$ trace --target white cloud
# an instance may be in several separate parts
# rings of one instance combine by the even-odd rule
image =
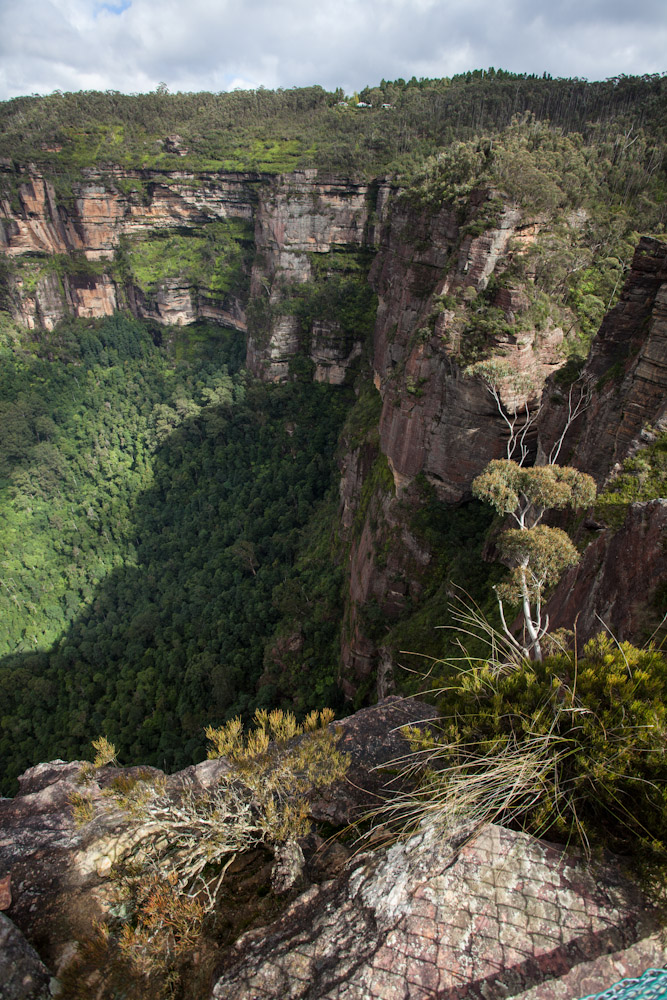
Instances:
[[[173,90],[221,90],[239,86],[291,87],[319,83],[330,89],[340,85],[348,92],[384,78],[449,75],[467,69],[492,65],[519,71],[602,78],[621,73],[659,72],[667,68],[667,5],[661,0],[555,0],[332,0],[326,5],[308,0],[135,0],[3,0],[0,9],[0,98],[26,93],[95,88],[134,92],[153,89],[162,80]]]

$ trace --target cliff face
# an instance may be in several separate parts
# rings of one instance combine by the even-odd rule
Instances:
[[[368,218],[387,201],[381,186],[338,180],[319,180],[314,169],[279,177],[243,174],[122,173],[117,170],[104,177],[91,177],[73,186],[70,199],[59,199],[52,183],[35,173],[17,189],[15,200],[0,201],[0,246],[17,267],[11,302],[16,318],[30,328],[52,329],[65,315],[95,318],[111,314],[116,308],[129,307],[136,316],[162,324],[185,325],[204,319],[245,331],[248,302],[255,304],[248,343],[248,368],[261,378],[275,380],[287,376],[289,360],[299,353],[312,356],[317,380],[340,384],[348,367],[361,353],[367,331],[345,329],[330,310],[304,319],[294,312],[295,287],[314,281],[313,255],[325,256],[338,249],[347,251],[374,246],[375,230]],[[223,220],[238,220],[248,225],[253,248],[245,265],[245,289],[221,294],[207,285],[204,275],[193,278],[177,271],[160,279],[150,294],[127,266],[127,252],[175,233],[180,236],[205,233],[208,225]],[[335,276],[346,275],[338,256]],[[48,258],[59,260],[55,272]]]
[[[387,621],[395,620],[419,599],[434,554],[410,526],[424,502],[424,483],[441,503],[458,504],[469,498],[472,481],[493,458],[505,457],[507,427],[483,381],[465,374],[465,366],[480,356],[497,358],[525,377],[522,388],[504,401],[514,409],[537,403],[547,376],[564,363],[562,330],[551,323],[539,331],[529,320],[526,297],[521,289],[502,286],[488,293],[490,277],[504,273],[512,257],[535,236],[539,224],[506,205],[498,210],[493,191],[476,191],[462,213],[444,205],[439,211],[418,210],[394,191],[390,218],[381,228],[379,249],[369,276],[379,298],[373,342],[374,381],[382,399],[378,444],[370,450],[348,453],[343,461],[341,489],[344,527],[356,526],[350,533],[349,592],[342,648],[345,690],[350,694],[388,658],[369,633],[367,609],[378,607]],[[494,336],[481,329],[478,316],[490,306],[503,318]],[[375,491],[362,510],[364,487]],[[380,475],[385,460],[392,475]]]
[[[667,420],[667,243],[644,236],[638,244],[627,280],[618,303],[605,317],[592,347],[581,377],[593,387],[591,403],[573,425],[564,442],[561,461],[570,463],[592,475],[600,486],[629,454],[642,445],[642,432],[647,426],[662,428]],[[540,431],[542,451],[547,452],[562,426],[562,408],[550,406],[545,412]]]
[[[600,486],[613,484],[624,460],[639,453],[667,428],[667,243],[645,237],[639,243],[619,303],[605,317],[581,376],[592,386],[590,403],[565,437],[561,459],[592,475]],[[578,635],[583,642],[601,630],[603,623],[618,638],[642,642],[655,625],[649,606],[667,577],[664,543],[667,522],[664,499],[628,505],[620,526],[597,525],[605,529],[587,546],[580,562],[563,577],[547,607],[553,627],[571,627],[576,618]],[[540,430],[540,450],[547,453],[562,427],[564,406],[554,402],[546,408]],[[655,613],[659,619],[663,611],[656,607]]]
[[[140,235],[148,230],[204,224],[212,218],[240,218],[251,220],[253,216],[255,175],[243,174],[188,175],[183,173],[161,174],[150,172],[144,175],[114,170],[104,179],[92,176],[73,186],[72,197],[65,202],[57,197],[53,184],[36,173],[18,188],[16,206],[4,198],[0,203],[4,226],[3,242],[5,251],[12,257],[27,253],[61,253],[81,251],[91,260],[112,258],[123,235]],[[129,193],[123,193],[122,187],[129,189]]]
[[[548,603],[547,609],[552,628],[572,628],[575,621],[579,642],[583,643],[607,627],[619,641],[629,640],[641,643],[654,628],[661,613],[652,614],[650,606],[658,589],[667,579],[667,554],[664,543],[667,536],[667,499],[631,504],[621,527],[616,531],[609,528],[603,531],[588,545],[579,563],[566,573]]]
[[[309,355],[315,364],[314,378],[336,384],[343,382],[347,367],[363,350],[364,330],[345,331],[335,313],[327,312],[305,324],[290,306],[301,285],[307,285],[315,280],[314,255],[331,255],[336,262],[336,251],[374,246],[375,232],[368,219],[386,204],[386,191],[381,187],[340,180],[319,181],[313,169],[274,179],[261,190],[255,220],[256,253],[249,295],[255,306],[256,322],[251,327],[248,342],[248,366],[253,373],[264,379],[277,380],[286,377],[290,360],[298,354]],[[332,280],[340,271],[325,273],[321,281]]]
[[[374,340],[374,371],[384,402],[380,426],[381,446],[391,465],[398,493],[421,471],[434,486],[441,500],[458,502],[469,494],[471,481],[490,460],[504,453],[504,425],[482,381],[464,376],[465,363],[475,360],[476,341],[475,320],[478,296],[484,292],[496,268],[505,269],[512,252],[536,227],[532,221],[525,222],[517,209],[505,206],[496,220],[485,224],[484,215],[492,192],[474,191],[462,219],[447,206],[438,212],[417,212],[407,203],[393,209],[371,276],[378,293],[379,305]],[[485,356],[502,356],[513,369],[531,374],[532,383],[512,401],[520,407],[537,394],[548,374],[564,362],[559,348],[564,333],[554,328],[539,336],[534,328],[517,326],[516,331],[489,338],[483,346]],[[509,328],[515,321],[511,292],[503,288],[494,298],[509,318]],[[481,223],[482,233],[475,237],[468,231]]]
[[[421,208],[388,182],[363,183],[318,176],[314,170],[275,177],[252,174],[122,173],[85,177],[66,198],[36,172],[0,205],[2,250],[16,266],[10,299],[16,315],[26,326],[50,329],[65,316],[100,317],[124,307],[156,323],[183,325],[205,318],[247,332],[247,365],[258,378],[275,381],[286,378],[296,357],[307,360],[314,379],[337,384],[350,380],[363,361],[369,364],[381,405],[379,420],[362,441],[344,442],[341,454],[341,523],[346,541],[347,581],[342,641],[343,687],[351,696],[387,658],[372,617],[394,621],[418,603],[434,554],[412,526],[427,489],[441,503],[456,505],[469,500],[472,481],[491,459],[504,456],[508,429],[483,381],[465,373],[468,365],[481,357],[501,360],[523,378],[502,398],[509,410],[537,405],[545,382],[549,386],[538,435],[529,441],[532,454],[547,453],[561,430],[564,410],[548,377],[564,363],[561,328],[553,322],[532,318],[529,284],[512,284],[511,264],[538,235],[544,220],[528,217],[493,191],[475,190],[464,205]],[[591,405],[567,435],[560,458],[593,474],[600,483],[640,441],[644,425],[662,426],[667,414],[667,250],[659,241],[643,239],[619,305],[606,317],[583,374],[594,390]],[[244,248],[233,286],[216,285],[200,260],[223,252],[214,228],[224,222],[247,227],[228,238]],[[171,238],[184,241],[197,266],[174,269],[147,283],[141,255],[153,246],[158,256]],[[214,234],[204,250],[196,243],[206,232]]]
[[[35,173],[17,189],[15,200],[0,200],[0,247],[20,266],[15,281],[14,310],[18,319],[28,327],[50,329],[67,314],[93,319],[110,314],[123,304],[138,316],[167,324],[184,325],[200,319],[210,319],[238,328],[245,329],[244,303],[236,295],[217,296],[208,289],[175,279],[162,281],[151,301],[112,264],[123,241],[142,241],[174,229],[193,232],[215,220],[237,219],[252,223],[256,198],[254,188],[258,179],[252,175],[135,174],[116,170],[104,178],[92,176],[73,185],[70,198],[59,199],[52,183]],[[90,262],[89,268],[79,263],[74,274],[67,262],[78,257]],[[49,269],[49,258],[59,257],[62,265],[55,273]]]
[[[465,375],[466,337],[474,337],[475,304],[496,269],[505,270],[509,258],[534,237],[536,226],[506,208],[497,225],[477,237],[460,236],[484,208],[481,192],[470,204],[463,225],[448,211],[420,216],[394,208],[371,274],[380,298],[374,344],[375,381],[383,397],[379,450],[386,458],[394,480],[394,496],[385,479],[370,504],[362,530],[357,532],[351,547],[349,599],[343,657],[348,692],[381,667],[387,655],[370,637],[363,610],[371,603],[379,605],[387,621],[395,620],[419,595],[434,554],[410,530],[411,517],[421,504],[417,477],[424,477],[444,502],[457,504],[469,496],[471,482],[490,460],[505,455],[506,428],[482,382]],[[592,475],[601,486],[615,476],[625,458],[637,453],[667,426],[667,244],[645,237],[639,243],[618,305],[606,315],[580,378],[590,391],[589,403],[567,433],[559,459]],[[608,527],[586,551],[581,563],[566,574],[547,607],[553,627],[571,627],[578,614],[578,634],[583,641],[599,632],[603,622],[620,637],[642,642],[651,616],[647,611],[667,573],[661,553],[665,527],[663,505],[660,501],[632,506],[619,533]],[[568,395],[548,376],[563,364],[562,331],[550,324],[538,332],[520,317],[527,304],[523,290],[499,287],[492,302],[513,320],[500,337],[486,337],[485,355],[506,360],[514,371],[526,375],[527,392],[511,400],[512,405],[537,405],[544,389],[539,427],[531,446],[538,463],[543,460],[564,428]],[[351,521],[350,498],[363,495],[359,460],[352,457],[343,468],[342,493],[347,520]]]

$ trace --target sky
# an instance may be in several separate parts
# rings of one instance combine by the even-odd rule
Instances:
[[[667,0],[324,0],[119,0],[0,0],[0,99],[27,94],[90,89],[148,93],[164,82],[171,92],[203,90],[217,92],[238,88],[306,86],[317,83],[332,91],[340,85],[347,95],[385,79],[449,76],[469,69],[494,67],[520,72],[602,79],[621,74],[667,72]]]

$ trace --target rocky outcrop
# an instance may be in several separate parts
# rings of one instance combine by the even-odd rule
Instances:
[[[289,890],[278,910],[248,912],[239,894],[227,893],[220,921],[238,929],[226,945],[202,939],[197,955],[208,954],[209,968],[218,970],[210,986],[197,968],[185,991],[192,998],[264,1000],[304,997],[354,1000],[408,998],[505,998],[537,987],[552,990],[565,975],[575,996],[578,970],[594,983],[596,963],[637,973],[639,962],[659,965],[662,960],[659,939],[653,935],[654,918],[637,891],[610,862],[589,868],[575,854],[493,825],[470,831],[456,842],[446,839],[432,818],[408,841],[356,855],[342,844],[327,845],[316,832],[302,842],[307,885]],[[82,783],[82,763],[55,762],[34,767],[22,777],[17,798],[0,802],[0,875],[9,875],[12,888],[8,919],[0,921],[0,933],[20,955],[27,978],[24,992],[0,993],[17,1000],[42,1000],[51,974],[70,979],[95,921],[117,917],[111,866],[143,833],[133,815],[108,807],[111,787],[126,787],[141,769],[104,768]],[[339,722],[339,747],[351,756],[350,778],[311,798],[310,809],[314,822],[343,826],[396,787],[395,762],[406,749],[398,727],[434,717],[431,706],[394,698]],[[204,762],[165,779],[168,794],[208,794],[230,765],[220,760]],[[265,883],[252,881],[252,899],[271,897],[270,866],[263,866]],[[109,995],[95,965],[92,979],[83,982],[100,1000]],[[250,856],[229,872],[231,879],[254,861]],[[81,814],[81,792],[86,794],[87,812]],[[277,858],[281,872],[286,867],[284,852]],[[256,925],[237,940],[239,928]],[[151,780],[163,778],[151,769]]]
[[[642,913],[635,891],[612,869],[588,870],[581,860],[559,849],[495,826],[486,826],[458,847],[442,840],[436,824],[427,823],[423,832],[404,843],[360,860],[349,876],[310,890],[298,899],[275,925],[245,935],[236,945],[236,957],[214,986],[214,1000],[306,1000],[423,1000],[426,996],[452,1000],[516,998],[535,986],[542,990],[573,970],[569,986],[576,991],[576,968],[648,937],[652,924]],[[655,936],[646,950],[652,959],[662,961],[662,947]],[[646,961],[645,953],[634,960]]]
[[[118,308],[117,290],[115,284],[108,275],[81,277],[48,273],[38,281],[34,295],[21,296],[21,281],[18,285],[17,316],[23,325],[30,329],[52,330],[57,323],[69,314],[84,318],[99,318],[112,315]]]
[[[19,792],[14,799],[0,800],[0,876],[7,893],[7,913],[53,973],[59,975],[72,959],[76,943],[89,937],[95,921],[104,919],[113,896],[112,867],[142,835],[135,818],[121,809],[109,807],[109,790],[120,782],[124,786],[137,779],[163,779],[162,773],[152,768],[107,768],[86,776],[84,762],[56,762],[34,766],[19,779]],[[340,748],[350,755],[349,781],[312,797],[311,812],[316,821],[340,826],[352,822],[360,811],[376,802],[384,780],[374,769],[402,755],[404,743],[398,732],[399,726],[434,717],[434,710],[428,705],[391,698],[384,705],[369,709],[340,724]],[[222,771],[230,769],[226,760],[207,761],[165,778],[167,791],[174,794],[185,789],[199,795],[214,787]],[[306,846],[310,858],[322,843],[321,838]],[[319,853],[314,867],[322,862]]]
[[[558,460],[563,464],[571,464],[592,475],[600,486],[613,480],[623,461],[653,442],[656,433],[667,428],[667,243],[645,237],[640,240],[618,305],[606,315],[582,373],[582,383],[591,386],[590,403],[568,431]],[[629,506],[620,529],[598,525],[599,536],[588,545],[578,565],[567,571],[547,605],[552,627],[571,627],[576,619],[578,637],[582,642],[608,627],[619,640],[627,639],[642,643],[655,626],[650,606],[659,587],[667,580],[667,562],[664,545],[667,522],[664,498]],[[564,392],[548,385],[544,396],[548,401],[540,426],[540,452],[547,455],[562,428],[567,407]]]
[[[0,999],[5,1000],[49,1000],[52,996],[50,988],[52,976],[37,954],[17,928],[4,914],[0,912]]]

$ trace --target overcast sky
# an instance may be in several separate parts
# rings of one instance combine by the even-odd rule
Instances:
[[[384,79],[448,76],[469,69],[493,66],[518,71],[602,79],[619,74],[640,74],[667,71],[667,0],[319,0],[5,0],[0,0],[0,99],[25,94],[86,89],[111,89],[129,93],[150,91],[163,81],[172,92],[196,90],[222,91],[238,87],[290,87],[318,83],[330,90],[340,86],[348,93]]]

